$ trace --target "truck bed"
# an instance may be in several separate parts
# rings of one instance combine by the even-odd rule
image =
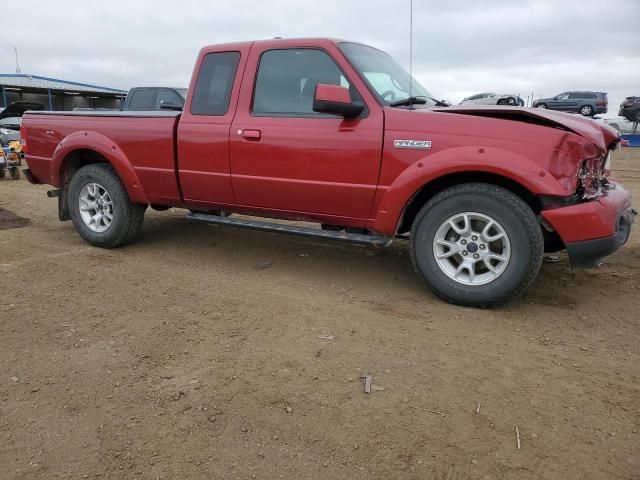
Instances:
[[[43,183],[59,186],[61,162],[68,150],[82,148],[83,144],[95,151],[98,145],[99,153],[115,165],[131,163],[133,185],[141,191],[129,191],[130,196],[143,195],[148,202],[169,205],[182,203],[176,173],[176,128],[181,112],[173,111],[125,112],[119,111],[65,112],[43,111],[26,113],[22,122],[29,132],[29,167],[36,180]]]

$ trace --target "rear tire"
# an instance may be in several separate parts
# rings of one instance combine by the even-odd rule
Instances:
[[[4,179],[6,175],[6,172],[4,168],[0,168],[0,179]]]
[[[83,239],[92,245],[104,248],[114,248],[127,244],[134,240],[139,233],[143,224],[146,205],[136,204],[130,202],[128,195],[116,172],[111,165],[104,163],[97,163],[87,165],[78,170],[71,180],[68,192],[68,202],[71,219],[75,228]]]
[[[594,115],[594,108],[590,105],[584,105],[580,108],[579,112],[581,115],[589,117]]]
[[[545,103],[541,103],[537,105],[536,104],[536,108],[545,109],[547,109],[547,105]]]
[[[11,167],[9,170],[11,179],[13,180],[17,180],[20,179],[20,171],[18,167]]]
[[[536,278],[542,262],[544,246],[542,232],[534,213],[524,201],[510,191],[494,185],[481,183],[469,183],[455,186],[438,193],[421,209],[412,225],[410,243],[411,256],[414,267],[434,293],[448,302],[464,306],[489,307],[502,304],[524,293]],[[453,222],[462,233],[450,227]]]

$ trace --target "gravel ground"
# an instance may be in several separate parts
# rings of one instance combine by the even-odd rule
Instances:
[[[18,228],[0,229],[0,479],[65,478],[138,479],[370,479],[640,479],[640,226],[627,245],[595,270],[570,270],[565,253],[547,257],[538,280],[526,298],[495,310],[477,310],[450,306],[433,297],[412,272],[406,242],[377,250],[308,239],[187,223],[181,210],[148,213],[142,237],[134,245],[111,251],[90,247],[78,237],[70,223],[57,221],[56,202],[45,197],[45,189],[23,181],[1,180],[0,185],[0,221]],[[640,196],[640,149],[627,149],[615,156],[616,177]],[[360,375],[372,374],[373,392],[365,395]],[[515,427],[520,431],[521,448],[517,449]]]

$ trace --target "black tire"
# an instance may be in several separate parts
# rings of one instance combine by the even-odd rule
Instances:
[[[71,219],[75,228],[82,238],[92,245],[104,248],[114,248],[132,242],[140,232],[143,224],[146,205],[136,204],[130,202],[128,195],[116,172],[111,165],[104,163],[96,163],[87,165],[78,170],[71,180],[68,192],[68,200]],[[84,186],[90,183],[96,183],[104,187],[111,199],[113,218],[112,222],[106,231],[102,232],[93,231],[82,218],[80,210],[79,199],[80,193]]]
[[[593,116],[594,112],[594,107],[590,105],[584,105],[579,109],[579,113],[584,116],[588,117]]]
[[[535,108],[547,109],[548,108],[546,104],[544,103],[540,103],[538,104],[537,104]]]
[[[17,180],[20,179],[21,174],[20,173],[20,169],[17,167],[11,167],[9,170],[11,179],[13,180]]]
[[[498,105],[502,106],[507,105],[507,100],[505,99],[500,99],[499,101],[498,99],[497,105]]]
[[[485,308],[499,305],[517,297],[525,292],[535,279],[542,263],[544,245],[542,232],[533,211],[523,200],[508,190],[494,185],[481,183],[469,183],[455,186],[438,193],[425,204],[416,217],[411,229],[410,250],[414,268],[435,294],[453,304]],[[503,227],[509,239],[511,251],[511,257],[501,274],[488,283],[480,285],[465,285],[447,275],[441,268],[436,259],[433,246],[436,232],[450,217],[465,212],[474,212],[491,217]]]
[[[0,168],[0,179],[4,179],[6,175],[6,172],[4,168]]]

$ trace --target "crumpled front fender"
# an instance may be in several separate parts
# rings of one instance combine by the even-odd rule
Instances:
[[[373,230],[389,235],[395,234],[403,213],[409,203],[422,188],[432,182],[445,176],[460,173],[471,175],[476,172],[501,176],[517,183],[533,194],[565,197],[570,194],[568,188],[537,163],[520,154],[494,147],[466,146],[448,149],[432,154],[428,154],[405,169],[388,187],[380,186],[378,194],[382,197],[374,214]]]

